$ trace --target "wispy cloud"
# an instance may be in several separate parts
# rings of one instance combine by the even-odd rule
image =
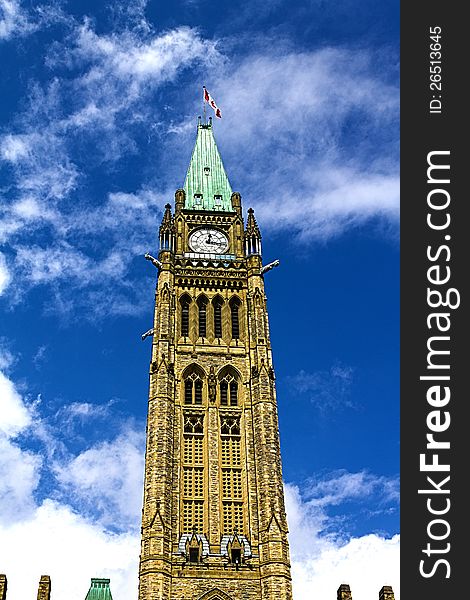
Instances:
[[[399,501],[399,486],[397,478],[378,477],[366,471],[351,473],[344,470],[332,473],[325,477],[309,479],[304,488],[304,495],[308,500],[310,506],[320,507],[335,506],[351,500],[369,500],[373,498],[374,503],[386,504],[391,502],[397,505]]]
[[[48,285],[51,289],[49,310],[70,312],[75,308],[86,308],[90,318],[140,311],[129,267],[136,256],[148,250],[163,206],[181,184],[194,140],[200,71],[214,73],[211,88],[223,109],[224,119],[216,125],[216,135],[232,185],[243,193],[245,207],[255,206],[261,227],[272,232],[291,231],[302,244],[341,235],[344,231],[367,224],[384,225],[397,235],[398,211],[398,87],[383,80],[369,51],[345,48],[298,51],[280,41],[273,50],[272,40],[259,40],[255,50],[235,59],[221,51],[224,45],[187,26],[156,32],[145,19],[146,1],[129,7],[120,1],[114,8],[115,30],[99,34],[90,19],[78,22],[69,15],[61,37],[44,50],[47,69],[42,83],[30,81],[24,110],[16,116],[14,127],[0,135],[0,165],[6,180],[0,224],[0,241],[5,244],[5,260],[0,259],[0,287],[18,301],[31,286]],[[139,157],[139,181],[129,189],[116,189],[112,178],[124,158]],[[175,94],[175,85],[184,81],[191,94]],[[93,189],[98,171],[104,188]]]
[[[29,21],[26,10],[21,6],[21,2],[17,0],[0,0],[0,40],[7,40],[13,36],[20,36],[32,30],[33,26]]]
[[[44,362],[47,360],[47,354],[48,346],[46,345],[41,345],[37,350],[32,359],[32,361],[35,367],[39,370]]]
[[[96,33],[88,20],[79,25],[70,19],[68,36],[51,47],[47,61],[50,70],[71,70],[72,76],[52,76],[45,84],[31,83],[28,109],[16,119],[16,130],[0,136],[0,152],[6,182],[2,213],[0,217],[0,239],[9,255],[9,264],[0,257],[0,293],[9,288],[13,299],[21,298],[24,291],[39,284],[53,286],[52,300],[55,311],[69,311],[75,305],[88,307],[90,316],[138,312],[139,308],[128,277],[128,267],[136,255],[145,253],[153,236],[167,187],[158,194],[148,187],[135,191],[106,191],[99,197],[88,198],[89,169],[117,162],[124,153],[136,153],[133,127],[145,131],[150,116],[153,120],[160,109],[151,100],[162,85],[172,81],[189,65],[217,63],[220,57],[214,42],[203,39],[195,29],[183,27],[158,34],[128,28],[108,35]],[[141,18],[146,3],[142,2],[131,11]],[[106,297],[110,279],[116,282],[110,297]],[[72,291],[78,287],[83,291],[78,300]],[[84,151],[88,157],[85,165],[83,160]]]
[[[301,370],[295,375],[286,378],[289,383],[298,393],[309,397],[312,404],[321,412],[325,414],[329,412],[346,408],[358,408],[350,398],[350,393],[354,380],[354,368],[338,363],[332,366],[328,371],[319,371],[312,373]]]
[[[0,337],[0,371],[6,372],[16,361],[16,357],[11,351],[9,347],[9,343],[8,338]]]
[[[228,152],[233,158],[232,180],[244,182],[244,194],[257,209],[263,224],[273,229],[293,228],[304,241],[331,237],[376,217],[397,223],[399,206],[398,165],[398,88],[382,80],[367,51],[333,48],[301,53],[283,50],[282,46],[276,50],[249,56],[218,83],[217,96],[228,122],[237,124],[236,128],[226,124],[220,126]]]
[[[53,0],[39,4],[32,8],[20,0],[0,0],[0,43],[3,41],[14,40],[35,32],[42,28],[51,24],[67,20],[66,14],[62,12],[59,4]]]

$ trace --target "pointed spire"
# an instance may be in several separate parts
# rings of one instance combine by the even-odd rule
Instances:
[[[184,184],[185,198],[185,208],[194,210],[215,211],[233,212],[231,198],[232,190],[221,159],[212,131],[212,120],[209,118],[209,124],[198,123],[196,141]]]
[[[248,215],[246,227],[244,235],[245,246],[245,250],[246,256],[254,254],[261,255],[261,234],[252,208],[248,208]]]
[[[254,215],[254,211],[251,207],[248,210],[248,215],[246,229],[247,234],[253,235],[254,234],[261,238],[261,236],[259,228],[256,219]]]
[[[171,210],[171,206],[169,203],[165,205],[165,211],[162,219],[161,228],[163,228],[167,227],[172,224],[171,223],[172,219]]]
[[[175,229],[171,211],[171,207],[170,203],[165,205],[165,210],[159,230],[160,250],[167,250],[174,251]]]
[[[110,587],[110,579],[96,578],[92,578],[90,587],[85,600],[113,600],[112,597]]]

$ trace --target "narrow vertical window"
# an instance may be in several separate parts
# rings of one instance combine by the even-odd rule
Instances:
[[[190,548],[189,551],[189,562],[192,563],[198,563],[199,561],[199,548]]]
[[[201,380],[196,378],[194,387],[195,391],[194,401],[196,405],[197,404],[201,405],[202,403],[202,391],[203,385]]]
[[[214,302],[214,334],[216,338],[222,338],[222,302],[220,298],[216,298]]]
[[[185,381],[185,404],[192,404],[192,398],[193,382],[190,378]]]
[[[231,315],[232,335],[232,339],[237,339],[240,337],[239,322],[239,301],[235,299],[231,303],[230,308],[231,306]]]
[[[237,399],[237,395],[238,387],[236,382],[232,381],[230,384],[230,405],[233,406],[237,406],[238,402]]]
[[[238,395],[238,382],[234,377],[232,373],[228,372],[220,379],[219,387],[220,393],[220,406],[239,406]]]
[[[190,300],[186,295],[181,301],[181,336],[185,337],[189,336],[189,310]]]
[[[205,298],[201,298],[198,300],[199,314],[199,331],[198,336],[205,338],[207,335],[207,301]]]
[[[220,384],[220,403],[223,407],[228,405],[228,385],[226,381],[222,381]]]
[[[187,376],[184,382],[184,404],[195,404],[202,405],[203,401],[203,381],[197,373],[194,372]]]

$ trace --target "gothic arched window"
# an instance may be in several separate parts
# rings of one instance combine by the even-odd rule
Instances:
[[[214,334],[215,338],[222,338],[222,310],[223,300],[218,296],[213,300],[214,320]]]
[[[239,314],[240,302],[238,298],[234,298],[230,301],[231,317],[232,339],[239,339],[240,335],[239,318]]]
[[[184,379],[184,404],[191,404],[202,405],[203,401],[203,382],[200,375],[194,371]]]
[[[231,373],[227,373],[220,381],[219,387],[220,393],[220,406],[238,406],[238,384],[235,378]]]
[[[199,328],[198,335],[200,337],[207,337],[207,306],[208,300],[203,296],[197,300],[199,316],[198,321],[198,330]]]
[[[189,310],[191,299],[188,295],[184,295],[180,300],[181,308],[181,336],[185,337],[189,336]]]

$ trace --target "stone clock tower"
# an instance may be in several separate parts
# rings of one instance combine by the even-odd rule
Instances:
[[[277,407],[263,276],[275,263],[262,267],[260,231],[251,208],[244,226],[240,194],[232,191],[214,139],[211,119],[208,124],[198,122],[197,137],[183,189],[176,190],[174,213],[168,203],[159,229],[159,258],[146,255],[159,269],[156,292],[153,337],[148,414],[139,583],[139,600],[288,600],[292,598],[287,528],[282,482]]]

